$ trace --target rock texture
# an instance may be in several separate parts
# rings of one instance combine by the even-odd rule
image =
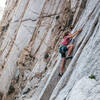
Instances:
[[[2,19],[0,27],[0,85],[0,97],[4,100],[95,100],[100,100],[100,83],[99,85],[100,79],[100,67],[99,69],[100,61],[99,63],[100,57],[99,55],[100,51],[100,33],[100,1],[98,0],[7,0],[6,5],[5,12]],[[64,72],[64,74],[61,78],[58,76],[60,63],[60,57],[58,51],[59,44],[64,34],[64,30],[70,30],[73,34],[78,28],[82,28],[82,32],[74,38],[74,43],[75,47],[72,54],[74,55],[73,59],[66,61]]]

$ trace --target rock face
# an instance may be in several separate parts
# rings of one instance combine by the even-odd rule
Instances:
[[[92,100],[90,99],[94,100],[93,99],[99,100],[100,98],[100,91],[99,93],[100,89],[99,91],[100,85],[97,81],[93,79],[89,79],[88,77],[84,77],[77,82],[75,84],[73,88],[71,94],[70,92],[70,96],[67,97],[66,100],[79,100],[81,97],[81,100]]]
[[[98,0],[7,0],[6,5],[5,12],[2,19],[0,27],[0,85],[0,97],[4,100],[95,100],[100,100],[100,67],[99,69],[100,61],[100,33],[100,1]],[[74,43],[75,47],[73,51],[74,56],[72,60],[68,60],[65,65],[64,74],[61,78],[58,76],[60,63],[60,57],[58,51],[59,44],[64,34],[63,32],[66,30],[70,30],[73,34],[78,28],[82,28],[82,32],[74,38]]]

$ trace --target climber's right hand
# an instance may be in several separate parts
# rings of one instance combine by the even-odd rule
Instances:
[[[78,32],[82,32],[82,29],[79,29]]]

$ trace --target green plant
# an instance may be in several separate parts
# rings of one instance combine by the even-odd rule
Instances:
[[[49,56],[49,54],[47,52],[44,57],[46,60]]]
[[[13,94],[11,93],[15,92],[15,89],[13,85],[10,85],[8,93],[8,95]]]
[[[88,77],[91,79],[95,79],[95,75],[92,74]]]
[[[59,19],[59,14],[57,17],[56,15],[56,20]]]

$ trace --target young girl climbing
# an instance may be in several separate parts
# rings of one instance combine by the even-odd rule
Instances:
[[[71,56],[70,56],[72,51],[74,47],[74,44],[70,44],[70,40],[76,35],[83,30],[80,29],[78,30],[72,34],[68,31],[66,32],[65,30],[65,34],[63,39],[61,43],[60,44],[59,51],[61,55],[61,63],[60,67],[59,76],[62,76],[63,75],[63,71],[65,59],[69,59],[73,57]],[[66,54],[67,54],[67,55],[66,56]]]

